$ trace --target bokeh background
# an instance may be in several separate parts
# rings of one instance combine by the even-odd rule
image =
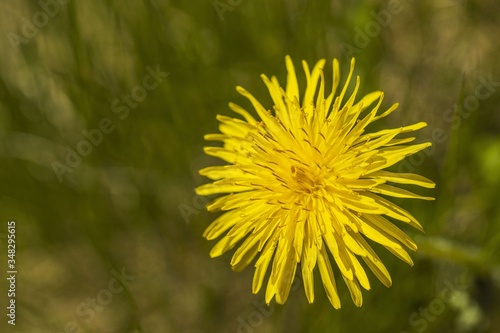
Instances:
[[[0,3],[0,265],[2,272],[0,300],[2,332],[194,332],[500,332],[500,207],[498,200],[500,180],[500,72],[499,57],[500,3],[493,0],[376,1],[244,0],[197,1],[139,0],[123,1],[101,0],[7,0]],[[230,254],[211,260],[207,254],[213,244],[200,236],[215,215],[204,211],[205,200],[196,196],[193,189],[207,181],[198,175],[198,169],[219,162],[202,154],[203,134],[217,132],[216,114],[232,115],[226,104],[232,101],[249,108],[248,102],[236,93],[235,85],[243,85],[271,109],[270,99],[259,74],[276,75],[283,84],[286,77],[284,55],[291,54],[299,74],[302,58],[311,64],[321,58],[327,58],[326,76],[331,76],[331,59],[337,57],[345,74],[351,57],[356,56],[356,73],[362,77],[361,94],[376,90],[385,91],[385,108],[398,101],[401,109],[376,126],[395,127],[426,120],[428,127],[418,132],[418,142],[431,141],[435,145],[392,169],[420,173],[436,181],[436,189],[417,192],[437,197],[434,202],[396,201],[422,221],[426,234],[402,226],[420,245],[411,268],[379,247],[375,248],[392,274],[393,286],[387,290],[369,271],[372,289],[364,292],[364,306],[356,309],[342,280],[337,282],[343,308],[335,310],[329,305],[317,273],[316,302],[308,305],[299,277],[286,304],[263,307],[263,293],[251,294],[252,267],[238,274],[230,270]],[[16,221],[17,250],[16,327],[6,324],[7,288],[7,224],[11,220]],[[80,142],[101,125],[107,131],[90,146]],[[80,160],[67,154],[79,147],[89,153]],[[150,72],[156,72],[156,81],[145,79]]]

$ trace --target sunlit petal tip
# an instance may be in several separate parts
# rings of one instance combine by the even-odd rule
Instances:
[[[247,90],[240,86],[237,86],[236,89],[237,92],[242,95],[246,95],[248,93]]]
[[[222,253],[220,250],[216,249],[212,249],[209,253],[209,255],[211,258],[215,258],[223,254]]]
[[[353,57],[351,58],[350,67],[353,68],[354,68],[355,64],[355,58]]]

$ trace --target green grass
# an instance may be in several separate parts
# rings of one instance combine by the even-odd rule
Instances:
[[[356,37],[374,18],[369,12],[389,10],[388,3],[380,1],[342,3],[338,1],[242,1],[220,18],[211,1],[189,2],[155,0],[131,1],[67,1],[33,36],[14,48],[13,34],[20,36],[42,7],[35,1],[18,0],[0,4],[0,153],[0,204],[1,270],[7,271],[7,221],[15,219],[17,252],[16,327],[7,324],[2,311],[2,332],[239,332],[401,332],[496,332],[500,330],[500,209],[498,204],[500,153],[500,96],[497,31],[500,27],[499,4],[493,1],[402,1],[388,24],[361,46]],[[196,171],[217,161],[203,155],[203,135],[217,130],[216,114],[231,115],[227,102],[249,105],[234,89],[241,84],[270,108],[270,100],[259,74],[276,75],[282,84],[286,78],[284,56],[290,53],[300,74],[299,61],[327,58],[327,76],[331,73],[331,58],[338,57],[344,74],[349,64],[348,45],[356,58],[356,73],[361,76],[361,94],[380,89],[385,93],[384,107],[400,101],[400,109],[379,126],[396,127],[423,120],[429,126],[417,133],[418,141],[434,141],[434,146],[405,166],[436,181],[437,189],[418,192],[437,197],[435,202],[398,202],[421,221],[427,234],[405,229],[418,243],[420,250],[412,256],[416,264],[412,269],[380,248],[375,248],[391,273],[394,285],[388,290],[371,275],[372,289],[364,294],[364,306],[356,309],[343,282],[337,281],[343,309],[333,310],[325,296],[320,280],[316,280],[316,301],[309,306],[300,283],[284,306],[274,304],[269,310],[261,310],[264,294],[251,294],[252,268],[236,274],[230,270],[229,255],[210,260],[208,253],[213,244],[200,236],[215,215],[205,212],[193,189],[206,181]],[[81,162],[58,179],[52,163],[66,164],[67,146],[76,149],[85,137],[81,131],[97,129],[105,118],[114,126]],[[139,93],[145,76],[156,67],[169,74],[134,107],[120,101],[122,94]],[[491,75],[490,94],[475,106],[454,114],[453,107],[470,102]],[[444,290],[459,277],[463,278],[451,302],[440,301]],[[124,269],[132,277],[127,286],[112,284],[114,272]],[[83,304],[99,296],[108,304],[92,308]],[[3,279],[0,297],[3,310],[7,305],[7,285]],[[179,207],[188,208],[190,216],[183,216]],[[421,313],[431,306],[430,320]]]

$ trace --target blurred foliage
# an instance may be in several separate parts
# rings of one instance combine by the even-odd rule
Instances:
[[[17,319],[15,328],[2,321],[6,332],[482,332],[500,332],[500,208],[498,204],[500,155],[500,92],[499,44],[500,4],[492,0],[380,1],[232,0],[194,2],[167,0],[8,1],[0,3],[0,147],[1,267],[6,267],[7,220],[17,221]],[[394,127],[422,120],[430,125],[418,134],[418,141],[434,141],[433,147],[398,168],[413,169],[437,182],[437,188],[422,194],[436,196],[435,203],[398,201],[422,222],[427,234],[405,229],[419,244],[412,269],[377,247],[394,280],[390,290],[374,282],[361,308],[354,307],[344,283],[338,280],[343,309],[336,311],[329,304],[317,279],[315,304],[308,305],[299,280],[286,305],[261,308],[263,294],[251,295],[252,268],[236,274],[229,268],[229,255],[213,260],[207,256],[212,244],[200,236],[214,216],[203,211],[204,200],[195,196],[192,188],[205,182],[196,170],[216,162],[202,154],[203,134],[217,131],[216,114],[231,115],[226,103],[232,101],[249,106],[233,87],[241,84],[270,108],[270,100],[259,74],[275,75],[285,83],[284,56],[289,53],[299,69],[300,60],[328,59],[327,74],[331,71],[331,58],[339,57],[344,74],[353,55],[362,84],[360,94],[379,89],[385,92],[385,106],[400,101],[400,110],[379,126]],[[84,132],[100,128],[104,118],[112,122],[113,131],[102,134],[102,140],[59,180],[53,162],[67,165],[68,149],[83,149]],[[134,278],[104,306],[92,307],[88,299],[103,297],[115,273],[124,270]],[[169,72],[152,90],[141,89],[150,70]],[[488,97],[461,113],[477,94],[487,92],[483,80],[490,80]],[[7,286],[3,278],[0,300],[5,310]],[[140,101],[129,104],[121,99],[133,93]],[[441,295],[455,285],[451,299],[445,302]]]

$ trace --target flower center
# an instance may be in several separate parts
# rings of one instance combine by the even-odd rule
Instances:
[[[296,165],[291,165],[291,176],[294,181],[293,184],[293,188],[296,192],[300,192],[308,194],[312,194],[324,187],[323,181],[323,177],[309,167],[300,166]]]

